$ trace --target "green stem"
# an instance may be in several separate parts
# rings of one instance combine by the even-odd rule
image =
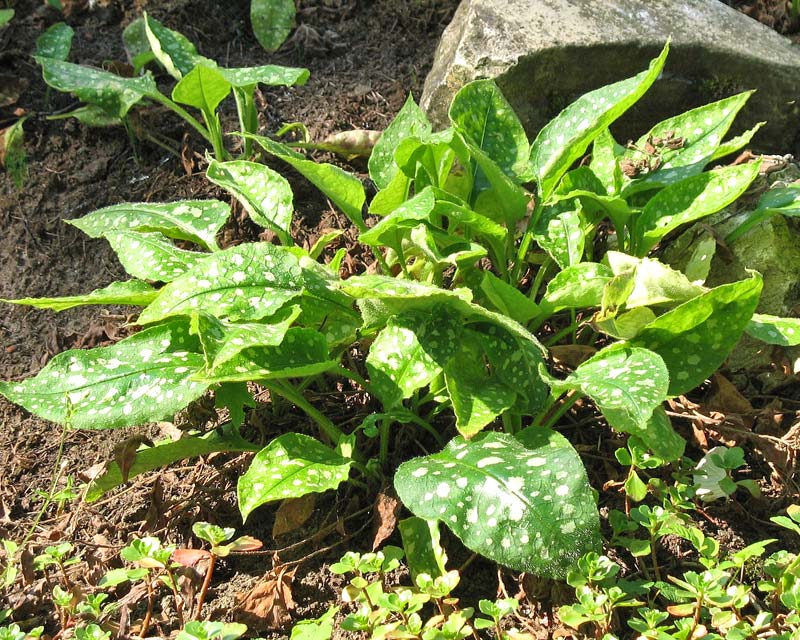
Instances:
[[[569,334],[573,332],[577,327],[577,322],[573,322],[573,323],[563,329],[555,334],[550,338],[543,344],[548,347],[552,346],[560,341],[564,336]]]
[[[528,294],[531,300],[535,300],[538,294],[538,292],[551,266],[554,262],[549,256],[542,264],[537,272]]]
[[[311,405],[292,385],[287,382],[281,381],[263,382],[266,388],[289,401],[302,410],[315,421],[329,439],[334,443],[338,443],[344,435],[342,431],[334,425],[332,421]]]
[[[207,128],[180,106],[159,92],[148,93],[148,97],[158,102],[178,115],[197,131],[200,135],[213,145],[213,140],[211,134]]]
[[[577,401],[581,395],[576,392],[573,395],[566,397],[560,406],[558,406],[543,426],[543,428],[552,429],[555,425],[569,410]]]
[[[380,425],[379,432],[380,439],[379,460],[381,467],[386,467],[389,455],[389,444],[390,428],[393,421],[388,418],[383,418]]]

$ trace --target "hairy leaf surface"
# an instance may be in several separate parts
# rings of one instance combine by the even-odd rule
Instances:
[[[126,271],[134,277],[163,282],[170,282],[192,268],[200,261],[206,258],[210,254],[180,249],[170,242],[161,233],[149,233],[134,231],[109,231],[104,234]]]

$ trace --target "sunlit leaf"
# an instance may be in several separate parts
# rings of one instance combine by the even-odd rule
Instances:
[[[584,552],[599,549],[599,519],[583,465],[572,447],[562,435],[539,427],[531,427],[514,437],[495,432],[483,434],[470,441],[457,436],[440,453],[411,460],[401,465],[395,476],[395,486],[404,504],[418,517],[444,521],[468,548],[512,569],[531,572],[536,575],[562,578]]]
[[[82,305],[111,305],[118,304],[142,306],[148,305],[157,296],[158,291],[148,284],[139,280],[131,280],[120,282],[114,282],[106,287],[87,294],[54,298],[25,298],[13,300],[0,299],[0,301],[29,306],[41,309],[48,309],[58,312]]]
[[[746,330],[748,334],[768,344],[772,344],[784,346],[795,346],[800,344],[800,318],[790,318],[780,317],[764,314],[754,314],[747,326]]]
[[[286,433],[276,438],[255,456],[247,472],[239,478],[237,491],[240,511],[245,520],[258,506],[288,498],[300,497],[309,493],[317,493],[336,488],[348,478],[351,461],[313,438],[302,434]]]
[[[146,233],[135,231],[109,231],[105,236],[126,271],[134,277],[163,282],[170,282],[192,268],[200,261],[206,258],[210,254],[180,249],[166,239],[160,233]]]

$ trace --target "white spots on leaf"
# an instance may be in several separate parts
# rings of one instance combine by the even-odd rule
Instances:
[[[488,456],[477,461],[476,466],[480,469],[485,468],[485,467],[503,462],[503,459],[495,456]]]

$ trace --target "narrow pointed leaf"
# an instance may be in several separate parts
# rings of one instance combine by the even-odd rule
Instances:
[[[213,250],[218,249],[215,237],[230,215],[229,205],[216,200],[199,200],[197,201],[180,201],[169,203],[125,203],[102,208],[77,219],[67,220],[68,223],[78,228],[91,237],[100,237],[107,232],[117,230],[125,230],[147,232],[158,232],[170,238],[187,240]]]
[[[221,433],[215,429],[201,436],[187,436],[175,441],[158,442],[152,447],[144,447],[137,452],[132,466],[128,471],[128,479],[181,460],[216,452],[243,451],[258,451],[258,446],[246,441],[232,429],[226,429]],[[96,501],[106,493],[124,482],[120,469],[116,462],[112,462],[104,473],[90,483],[86,498],[89,503]]]
[[[351,461],[313,438],[302,434],[286,433],[275,439],[255,456],[247,472],[239,478],[237,491],[240,511],[245,520],[257,507],[270,502],[300,497],[310,493],[319,493],[335,488],[348,479]]]
[[[180,249],[166,239],[160,233],[145,233],[133,231],[112,231],[104,234],[126,271],[131,275],[138,278],[163,282],[170,282],[192,268],[200,261],[208,257],[208,254]]]
[[[218,70],[233,87],[240,88],[253,87],[258,84],[262,84],[270,86],[290,86],[306,84],[310,74],[309,70],[304,68],[287,67],[276,65],[262,65],[264,66],[233,68],[218,68]]]
[[[648,201],[636,223],[634,231],[637,255],[643,256],[665,236],[681,225],[701,219],[714,213],[736,200],[749,186],[758,174],[760,162],[742,164],[703,173],[665,188]]]
[[[210,63],[210,61],[197,54],[195,46],[183,35],[166,27],[156,20],[146,14],[142,19],[144,24],[145,32],[151,50],[158,61],[170,75],[179,81],[193,69],[198,62]]]
[[[623,175],[619,167],[619,161],[625,150],[623,146],[618,144],[607,128],[599,133],[593,142],[591,158],[589,168],[603,185],[607,194],[612,195],[619,193],[622,186]]]
[[[538,181],[538,190],[541,197],[546,198],[550,195],[561,177],[577,159],[581,157],[594,139],[641,97],[654,82],[662,70],[669,48],[667,43],[659,56],[650,63],[649,69],[630,78],[587,93],[569,106],[541,130],[532,144],[530,157],[531,167]]]
[[[616,344],[604,349],[581,365],[564,380],[557,380],[542,372],[555,395],[559,395],[569,390],[574,390],[590,397],[613,428],[645,438],[645,428],[655,409],[667,398],[669,381],[668,369],[659,355],[645,349]]]
[[[139,280],[131,280],[122,282],[115,282],[104,288],[96,290],[88,294],[55,298],[27,298],[12,300],[0,299],[0,301],[60,312],[80,305],[110,305],[114,304],[144,306],[148,305],[158,295],[158,291],[148,284]]]
[[[398,528],[401,534],[407,562],[412,579],[415,580],[417,575],[426,574],[433,578],[444,576],[447,572],[446,566],[447,556],[440,544],[440,534],[438,521],[414,517],[409,517],[398,522]]]
[[[553,206],[545,207],[534,229],[533,237],[539,246],[546,250],[561,269],[581,262],[585,247],[585,238],[581,213],[581,204],[575,200],[572,204],[566,202]],[[572,208],[577,205],[577,209]]]
[[[525,190],[505,174],[501,167],[489,155],[469,141],[465,141],[465,145],[480,171],[480,175],[476,176],[475,185],[473,193],[477,191],[473,206],[476,211],[492,219],[510,226],[524,218],[527,213],[530,199]]]
[[[468,84],[458,91],[454,97],[449,110],[449,117],[456,130],[494,161],[507,176],[517,181],[527,173],[527,162],[529,154],[529,146],[526,133],[515,112],[493,80],[476,80]]]
[[[190,270],[161,289],[157,298],[143,311],[138,320],[139,324],[148,324],[175,315],[189,315],[196,312],[204,312],[234,321],[241,320],[256,320],[274,314],[286,303],[302,294],[303,286],[302,270],[296,256],[269,243],[247,243],[213,254]]]
[[[395,151],[402,140],[418,136],[425,136],[431,133],[432,127],[425,113],[417,105],[410,94],[403,107],[383,133],[373,149],[368,164],[370,177],[379,189],[386,189],[394,179],[399,170],[394,158]]]
[[[189,378],[203,367],[203,359],[196,339],[189,335],[187,322],[170,322],[138,333],[112,346],[85,350],[71,350],[58,355],[35,377],[19,383],[0,382],[0,393],[40,417],[59,423],[67,423],[76,428],[111,428],[167,419],[204,393],[209,384],[194,382]]]
[[[759,122],[753,127],[742,134],[722,143],[717,149],[711,159],[713,161],[734,153],[749,144],[753,137],[767,122]]]
[[[295,0],[252,0],[250,6],[250,18],[254,34],[263,48],[269,52],[274,52],[281,46],[288,36],[294,25],[296,11]]]
[[[207,170],[208,179],[227,190],[239,200],[255,223],[276,232],[284,245],[292,245],[291,233],[293,193],[287,180],[278,173],[263,164],[240,160],[225,162],[212,160]]]
[[[37,38],[35,56],[61,60],[63,61],[67,59],[71,48],[74,31],[70,26],[63,22],[58,22],[49,27],[45,32]]]
[[[599,548],[599,519],[583,465],[572,447],[563,436],[547,429],[532,427],[518,434],[518,439],[499,433],[486,433],[470,441],[457,436],[440,453],[411,460],[401,465],[395,476],[395,487],[403,503],[418,517],[444,521],[467,547],[503,565],[540,576],[563,578],[581,555]]]
[[[761,276],[755,273],[749,279],[717,287],[670,310],[645,327],[630,344],[656,352],[662,357],[669,371],[670,380],[669,395],[675,396],[691,390],[699,385],[720,367],[747,327],[758,303],[763,284]]]
[[[746,330],[748,334],[768,344],[787,346],[795,346],[800,344],[800,318],[779,317],[765,314],[754,314],[747,326]]]
[[[150,74],[133,78],[125,78],[106,71],[45,57],[40,57],[35,60],[42,66],[43,78],[48,85],[61,92],[71,93],[83,101],[101,107],[107,114],[124,119],[132,106],[138,103],[144,97],[151,95],[157,91],[156,83]]]
[[[245,137],[255,140],[266,152],[279,158],[292,166],[321,191],[337,206],[341,209],[360,231],[366,231],[366,226],[363,221],[362,210],[366,197],[363,185],[357,177],[331,164],[319,163],[309,160],[285,146],[268,138],[245,133]]]

